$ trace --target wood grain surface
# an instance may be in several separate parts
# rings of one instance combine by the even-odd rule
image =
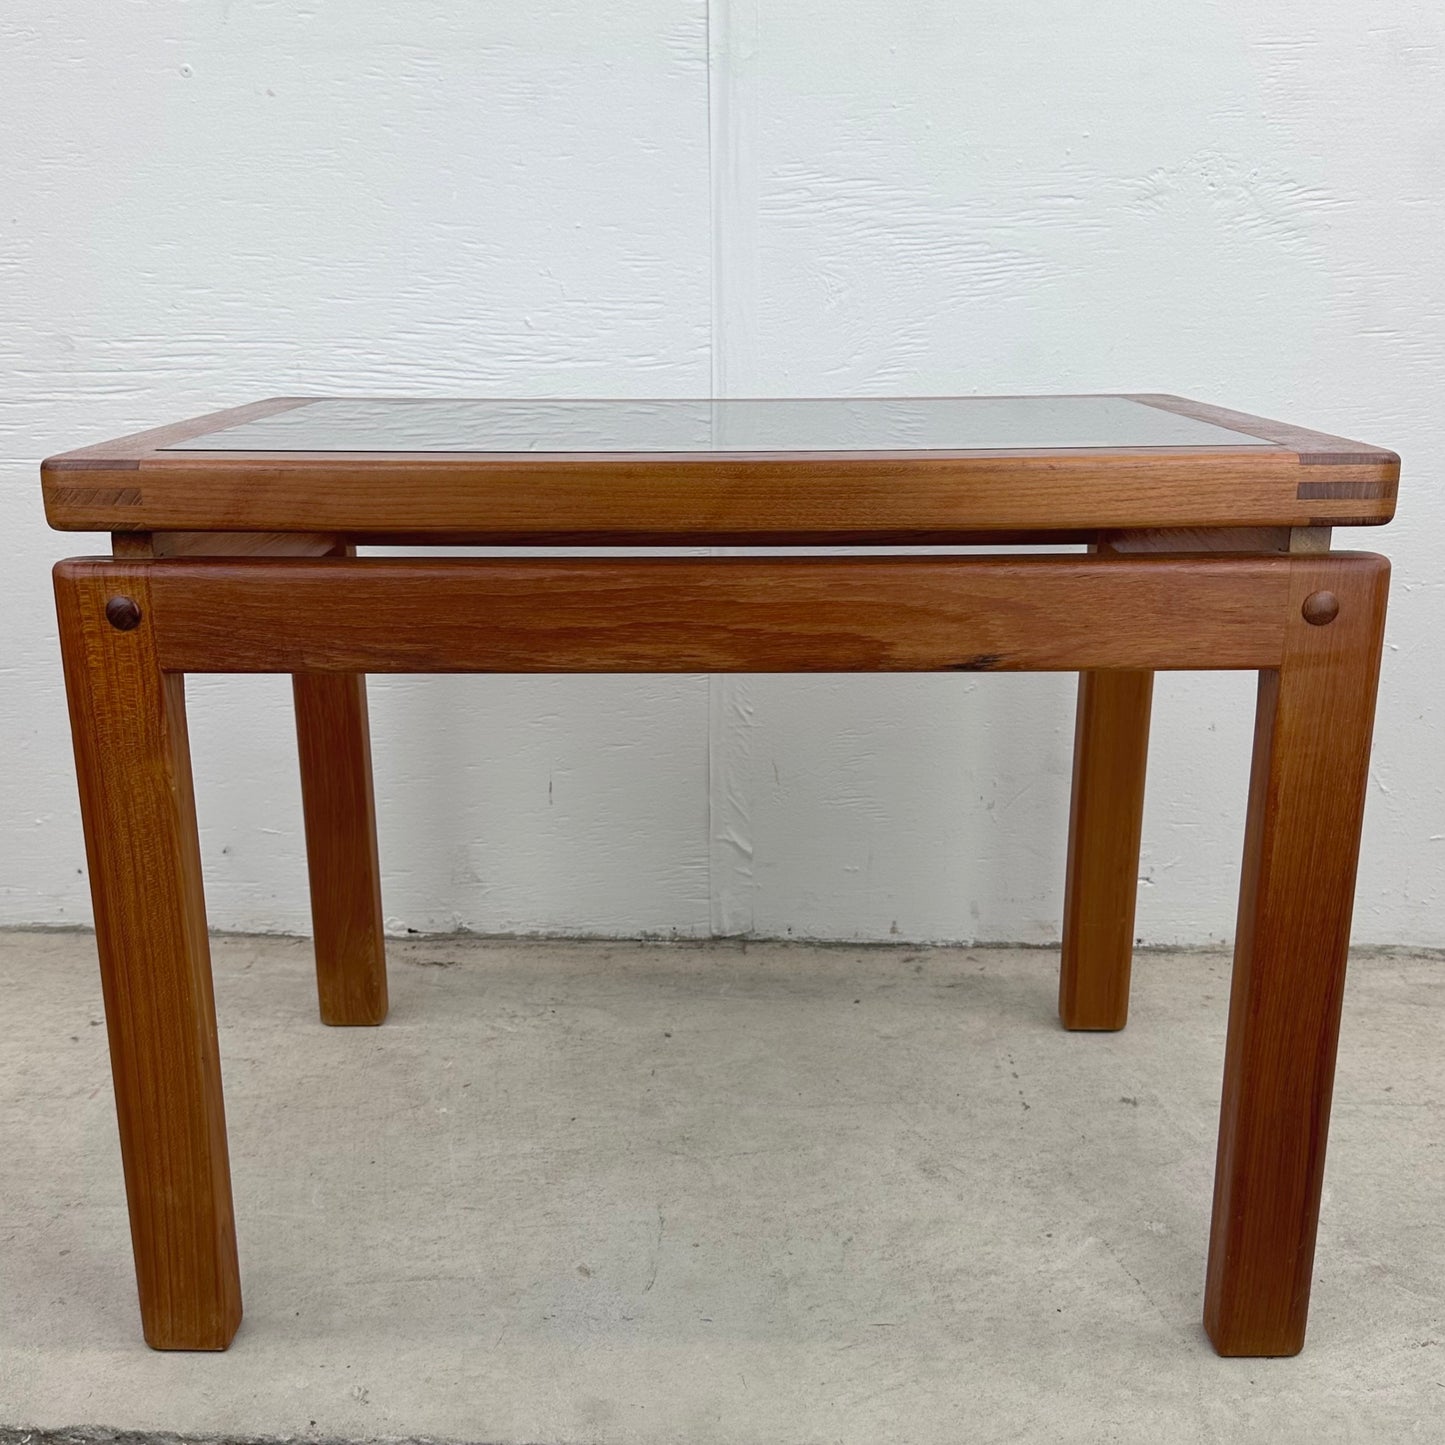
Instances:
[[[293,682],[320,1012],[323,1022],[333,1025],[377,1025],[387,1016],[388,996],[371,756],[364,676],[352,673],[302,673]]]
[[[1152,671],[1082,672],[1077,705],[1061,953],[1059,1011],[1064,1027],[1077,1030],[1118,1030],[1127,1020],[1153,681]]]
[[[1384,558],[1349,566],[1330,556],[1298,569],[1292,586],[1285,654],[1279,666],[1261,673],[1246,830],[1206,1292],[1205,1325],[1217,1350],[1224,1355],[1289,1355],[1302,1348],[1308,1307],[1389,574]],[[1304,619],[1306,601],[1321,589],[1333,592],[1341,604],[1335,620],[1317,627]]]
[[[985,671],[1267,667],[1279,662],[1291,570],[1304,561],[1286,556],[1205,559],[1038,557],[533,560],[514,561],[381,559],[157,561],[145,565],[160,665],[179,672],[376,672]],[[60,574],[101,601],[118,565],[103,558],[59,563]],[[1347,569],[1369,563],[1341,555],[1334,565]]]
[[[239,1326],[241,1300],[210,964],[181,676],[161,671],[148,618],[152,606],[143,569],[112,563],[105,597],[79,579],[57,576],[58,609],[141,1313],[146,1340],[157,1349],[224,1349]],[[116,591],[137,602],[143,622],[131,631],[118,631],[105,620],[104,602]]]

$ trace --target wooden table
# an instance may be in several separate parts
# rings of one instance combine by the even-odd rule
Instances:
[[[158,1348],[225,1349],[242,1312],[183,688],[185,673],[293,673],[322,1018],[330,1024],[380,1024],[388,1004],[363,675],[374,672],[1079,671],[1080,677],[1059,997],[1065,1028],[1118,1029],[1125,1024],[1152,676],[1157,669],[1251,669],[1260,676],[1203,1318],[1220,1354],[1281,1356],[1301,1349],[1306,1320],[1389,569],[1382,556],[1330,551],[1332,527],[1386,523],[1394,510],[1399,458],[1377,448],[1167,396],[762,402],[372,401],[278,398],[62,455],[42,466],[47,515],[55,528],[112,533],[113,556],[60,562],[55,579],[145,1339]],[[1084,543],[1079,554],[533,558],[357,557],[355,544],[863,545]]]

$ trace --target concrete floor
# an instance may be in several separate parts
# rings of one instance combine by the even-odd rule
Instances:
[[[307,944],[295,939],[217,938],[214,952],[247,1317],[229,1354],[154,1355],[139,1337],[93,945],[86,934],[0,936],[0,1426],[100,1426],[234,1436],[429,1436],[495,1442],[1345,1441],[1445,1441],[1445,1150],[1441,1150],[1445,960],[1399,955],[1360,955],[1351,974],[1309,1344],[1294,1361],[1219,1361],[1198,1326],[1229,970],[1222,954],[1147,954],[1137,964],[1131,1027],[1120,1035],[1065,1035],[1054,1020],[1055,956],[1042,951],[420,940],[392,948],[393,1017],[381,1030],[329,1030],[316,1023]]]

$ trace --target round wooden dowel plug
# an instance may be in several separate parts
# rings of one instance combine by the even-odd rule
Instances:
[[[115,629],[122,631],[134,630],[142,621],[142,613],[138,604],[131,598],[124,596],[118,596],[108,599],[105,608],[106,618]]]
[[[1325,625],[1333,621],[1339,613],[1339,601],[1336,595],[1329,591],[1321,591],[1310,594],[1305,600],[1302,607],[1302,615],[1307,623],[1317,626]]]

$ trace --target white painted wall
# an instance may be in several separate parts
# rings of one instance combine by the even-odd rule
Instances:
[[[102,545],[46,531],[35,468],[45,453],[273,392],[649,395],[1168,390],[1354,435],[1401,450],[1406,463],[1399,522],[1358,542],[1392,553],[1396,579],[1356,927],[1359,940],[1444,945],[1445,753],[1440,740],[1445,578],[1431,540],[1445,533],[1440,396],[1444,350],[1445,15],[1428,0],[1010,4],[997,0],[883,6],[802,0],[635,0],[624,6],[204,0],[69,6],[12,0],[0,14],[0,460],[6,605],[0,664],[0,923],[82,923],[89,914],[47,575],[51,559]],[[1058,935],[1072,703],[1067,677],[375,679],[372,694],[387,915],[395,928],[705,934],[709,929],[836,938],[1053,940]],[[1139,931],[1152,941],[1218,940],[1232,932],[1252,694],[1248,678],[1173,676],[1159,679]],[[280,678],[196,681],[191,720],[212,921],[226,928],[305,929],[307,913],[288,687]]]

